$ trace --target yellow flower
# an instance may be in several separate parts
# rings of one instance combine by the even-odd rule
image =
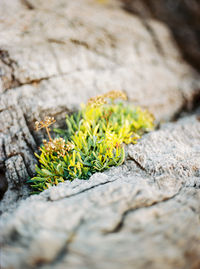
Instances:
[[[50,154],[57,153],[58,157],[64,157],[68,152],[74,148],[74,146],[72,143],[68,142],[67,144],[63,138],[54,138],[56,139],[47,142],[47,140],[43,140],[44,146],[45,151],[49,153]]]
[[[127,96],[125,92],[117,90],[112,90],[114,91],[111,91],[103,95],[104,98],[109,98],[113,100],[118,99],[127,100]]]
[[[39,129],[45,128],[48,135],[50,141],[52,140],[51,136],[49,130],[50,132],[49,126],[56,122],[57,121],[53,118],[55,117],[50,117],[46,116],[44,120],[39,122],[40,121],[36,121],[35,123],[35,127],[36,131],[41,130]]]
[[[87,106],[93,107],[97,107],[107,103],[107,102],[104,98],[104,96],[100,95],[93,98],[90,98],[87,103]]]

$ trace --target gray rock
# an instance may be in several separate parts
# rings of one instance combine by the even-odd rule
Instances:
[[[200,2],[195,0],[186,1],[162,0],[121,0],[124,8],[130,12],[134,14],[138,14],[142,18],[144,22],[148,19],[155,19],[160,21],[166,23],[172,32],[175,38],[176,42],[180,49],[184,58],[198,70],[200,71],[200,45],[198,41],[199,36],[200,14]],[[155,41],[162,52],[162,47],[159,46],[159,39],[155,34]]]
[[[78,109],[80,103],[97,94],[101,94],[113,89],[126,91],[129,101],[146,108],[154,113],[157,123],[172,119],[185,108],[191,108],[195,100],[200,95],[200,78],[196,71],[184,61],[167,26],[153,19],[146,19],[126,13],[114,0],[107,1],[104,5],[94,0],[48,0],[0,0],[0,30],[1,34],[0,47],[0,183],[1,207],[0,234],[1,247],[0,266],[4,269],[17,269],[46,268],[61,269],[69,268],[92,269],[144,268],[155,269],[174,269],[199,268],[200,262],[200,123],[195,116],[187,117],[175,123],[161,124],[161,128],[144,136],[137,145],[131,145],[126,148],[127,157],[123,165],[92,176],[89,181],[77,180],[60,184],[32,197],[25,181],[34,175],[36,161],[34,154],[46,134],[34,132],[34,121],[42,119],[46,115],[55,116],[58,126],[62,126],[65,114]]]
[[[4,195],[3,210],[7,210],[17,200],[22,199],[11,186],[18,184],[18,188],[25,197],[27,193],[26,180],[33,176],[36,160],[33,153],[36,151],[44,136],[43,132],[38,133],[34,132],[34,121],[42,119],[46,115],[54,116],[60,125],[66,113],[77,109],[81,102],[85,102],[88,98],[114,89],[126,91],[130,101],[149,109],[154,113],[157,121],[171,119],[184,107],[190,107],[199,93],[200,85],[199,75],[183,60],[166,25],[154,20],[148,20],[144,23],[140,17],[131,15],[122,10],[116,1],[109,0],[106,4],[101,4],[95,0],[58,1],[50,0],[46,2],[39,0],[32,1],[10,0],[0,0],[0,28],[1,34],[0,49],[0,90],[1,94],[0,103],[0,160],[1,178],[8,182],[8,193]],[[1,192],[5,192],[6,188],[4,183]],[[156,44],[155,36],[163,54]],[[19,164],[16,169],[14,163]]]
[[[119,167],[115,167],[103,173],[94,174],[89,181],[75,180],[71,182],[62,183],[45,191],[39,195],[32,196],[20,202],[16,210],[11,213],[4,213],[1,218],[0,224],[1,242],[2,246],[1,263],[2,268],[46,268],[122,268],[185,268],[198,268],[200,260],[200,227],[199,223],[200,217],[200,147],[200,123],[194,116],[175,123],[166,124],[159,130],[146,135],[140,140],[138,144],[127,148],[127,158],[125,164]]]

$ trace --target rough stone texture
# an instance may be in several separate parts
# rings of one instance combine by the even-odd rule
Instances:
[[[114,89],[126,91],[130,101],[149,109],[155,114],[157,122],[174,119],[183,109],[192,108],[200,94],[200,78],[198,73],[183,60],[171,33],[166,25],[149,17],[131,15],[124,11],[116,1],[108,1],[103,5],[94,0],[47,0],[0,0],[0,7],[0,181],[1,213],[4,212],[0,220],[1,246],[0,266],[5,269],[54,268],[107,269],[128,268],[177,269],[200,268],[200,123],[196,115],[171,123],[162,125],[161,129],[147,135],[136,145],[127,147],[127,158],[125,164],[101,174],[96,174],[88,181],[75,180],[50,189],[37,196],[29,196],[29,190],[25,182],[34,172],[35,159],[34,154],[42,140],[44,133],[35,133],[32,122],[47,115],[54,116],[61,127],[66,113],[76,110],[81,102],[85,102],[89,97]]]
[[[42,134],[36,134],[33,128],[33,122],[47,115],[55,116],[58,121],[68,112],[78,108],[80,103],[85,101],[90,97],[113,89],[126,90],[130,101],[148,108],[155,114],[157,121],[173,118],[184,107],[191,107],[195,97],[200,93],[200,82],[199,75],[188,65],[183,61],[168,29],[165,25],[154,20],[145,21],[141,18],[128,14],[119,7],[115,1],[108,1],[104,5],[94,0],[78,0],[74,1],[58,0],[43,1],[39,0],[0,0],[0,30],[1,34],[0,47],[0,90],[1,94],[0,103],[0,175],[2,183],[0,191],[2,197],[8,185],[7,191],[2,202],[2,208],[6,209],[20,198],[27,195],[27,189],[22,182],[33,175],[36,161],[33,154],[41,142]]]
[[[175,123],[166,124],[159,130],[144,136],[136,146],[129,146],[127,150],[127,161],[120,167],[113,168],[106,172],[93,175],[89,181],[76,180],[72,183],[68,182],[64,183],[45,191],[37,196],[33,196],[21,202],[14,213],[3,213],[0,224],[1,242],[1,264],[2,268],[55,268],[83,268],[87,269],[102,268],[153,268],[199,268],[200,264],[200,131],[200,123],[194,116]]]

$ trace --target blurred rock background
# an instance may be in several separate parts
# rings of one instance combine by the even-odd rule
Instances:
[[[129,12],[140,16],[145,19],[153,19],[158,20],[164,23],[169,27],[178,46],[184,58],[199,71],[200,69],[200,2],[197,0],[179,0],[175,1],[171,0],[122,0],[123,8]]]

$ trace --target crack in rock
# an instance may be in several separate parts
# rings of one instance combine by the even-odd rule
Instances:
[[[149,208],[156,205],[167,202],[168,201],[175,198],[178,194],[179,195],[182,189],[182,187],[178,192],[173,195],[169,197],[164,197],[163,199],[156,201],[152,201],[149,203],[145,205],[142,205],[137,207],[129,208],[123,212],[120,220],[116,225],[115,227],[110,230],[104,231],[103,232],[104,235],[113,234],[111,233],[116,233],[120,232],[123,228],[126,218],[129,214],[133,213],[138,210],[145,208]]]

